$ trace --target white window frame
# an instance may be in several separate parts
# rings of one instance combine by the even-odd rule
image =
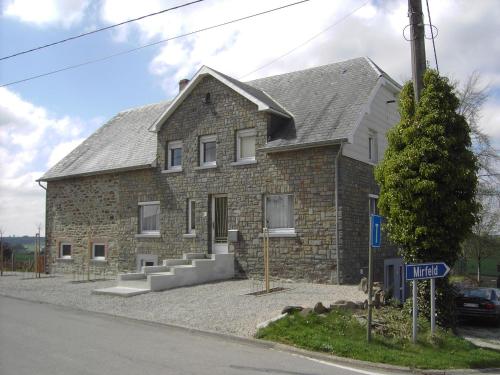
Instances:
[[[158,230],[152,230],[154,231],[148,230],[143,230],[142,227],[142,221],[143,223],[142,215],[142,211],[144,206],[150,206],[155,205],[160,206],[160,202],[158,201],[151,201],[147,202],[140,202],[138,203],[139,207],[139,234],[146,235],[159,235],[160,233],[160,216],[158,219]]]
[[[105,260],[106,258],[106,244],[101,242],[95,242],[97,243],[92,243],[92,259],[95,260]],[[96,256],[95,253],[95,247],[97,246],[104,246],[104,256]]]
[[[368,195],[369,199],[369,213],[370,215],[374,214],[378,214],[378,204],[379,196],[374,194],[370,194]],[[373,212],[372,207],[372,202],[374,202],[374,206],[375,210]]]
[[[216,135],[206,135],[208,136],[204,136],[200,137],[199,147],[200,161],[200,166],[204,167],[215,166],[217,165],[217,144],[216,147],[216,151],[215,149],[216,156],[216,160],[208,162],[204,162],[204,150],[205,144],[211,142],[215,142],[215,144],[217,139]]]
[[[241,139],[243,138],[250,137],[254,137],[255,142],[256,140],[256,131],[255,127],[250,129],[240,130],[237,132],[236,153],[236,160],[237,162],[246,161],[255,161],[255,153],[253,157],[241,157]]]
[[[61,244],[60,242],[59,255],[60,259],[71,259],[72,257],[72,252],[73,248],[71,243],[66,242],[62,242]],[[63,255],[63,246],[70,246],[70,255]]]
[[[294,198],[294,194],[290,193],[285,193],[281,194],[266,194],[264,197],[264,227],[267,227],[267,198],[271,196],[291,196],[293,205],[292,210],[292,216],[291,220],[294,227],[288,228],[268,228],[269,234],[271,236],[277,236],[282,235],[287,236],[287,235],[291,236],[295,236],[296,232],[295,231],[295,220],[294,213],[295,209]]]
[[[368,132],[368,157],[369,161],[373,163],[377,163],[378,161],[378,139],[377,132],[374,131],[370,129]]]
[[[188,223],[187,234],[195,234],[196,232],[196,201],[193,199],[189,199],[188,202]],[[193,202],[195,206],[195,214],[193,219],[192,215],[192,206]],[[195,228],[192,228],[193,221],[194,219]]]
[[[172,141],[167,143],[167,164],[166,169],[168,170],[177,171],[181,171],[182,169],[183,148],[183,142],[181,141]],[[172,162],[172,158],[171,151],[175,149],[179,149],[180,148],[182,153],[181,160],[181,165],[176,166],[172,166],[171,164]]]

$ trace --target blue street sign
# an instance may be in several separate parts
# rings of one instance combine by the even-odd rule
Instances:
[[[372,214],[371,217],[371,246],[375,248],[379,248],[381,245],[381,224],[382,218],[380,215],[376,215]]]
[[[438,262],[434,263],[414,264],[406,264],[406,280],[416,280],[427,279],[442,278],[446,276],[451,269],[443,262]]]

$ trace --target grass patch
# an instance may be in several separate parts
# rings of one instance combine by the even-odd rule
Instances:
[[[407,337],[411,332],[402,332],[408,327],[407,320],[402,316],[403,312],[399,309],[392,307],[375,312],[375,319],[390,316],[385,325],[379,332],[374,332],[371,344],[366,343],[366,328],[354,317],[350,311],[340,310],[334,310],[326,316],[320,316],[313,314],[304,317],[297,313],[281,319],[258,331],[256,337],[262,339],[278,342],[310,350],[367,361],[425,369],[478,368],[500,367],[500,352],[495,350],[479,348],[449,331],[439,330],[435,337],[431,338],[425,321],[419,321],[419,339],[417,344],[412,344]]]

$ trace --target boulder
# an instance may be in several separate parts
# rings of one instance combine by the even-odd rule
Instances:
[[[284,314],[293,314],[295,312],[302,311],[303,309],[303,307],[299,306],[288,306],[284,307],[281,313]]]
[[[321,302],[318,302],[314,307],[313,311],[317,314],[325,314],[329,312],[330,310],[324,306]]]

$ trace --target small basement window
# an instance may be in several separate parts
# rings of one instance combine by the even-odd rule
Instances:
[[[61,243],[60,246],[60,258],[67,259],[71,259],[72,249],[72,245],[68,243]]]
[[[106,245],[102,243],[94,243],[92,246],[92,258],[95,260],[105,260],[106,256]]]
[[[153,201],[151,202],[140,202],[139,204],[140,208],[139,227],[141,234],[153,234],[157,235],[160,231],[160,201]]]

